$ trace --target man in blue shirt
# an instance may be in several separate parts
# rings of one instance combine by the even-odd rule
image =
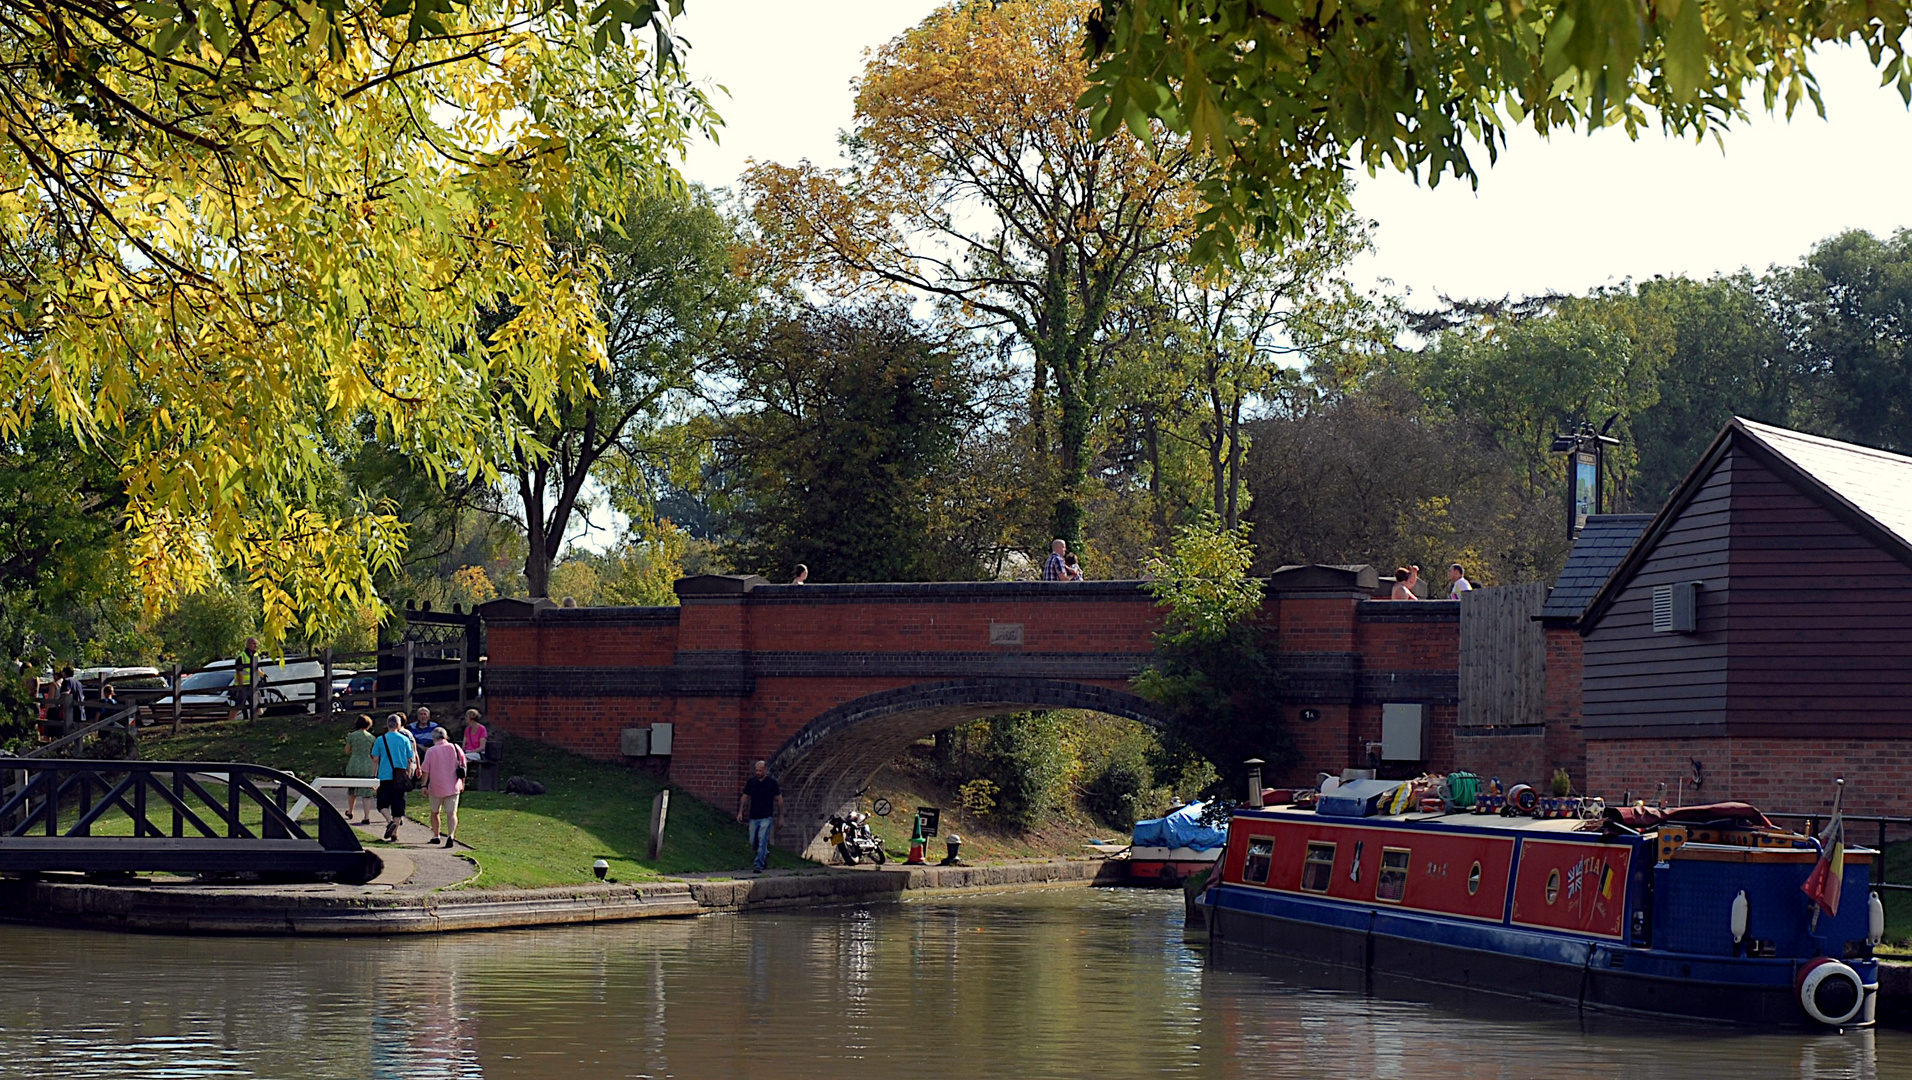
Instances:
[[[386,820],[384,840],[395,841],[399,824],[404,820],[407,808],[406,795],[410,788],[410,779],[415,770],[416,743],[402,728],[403,718],[395,712],[387,718],[387,731],[374,742],[372,754],[378,769],[377,805]]]

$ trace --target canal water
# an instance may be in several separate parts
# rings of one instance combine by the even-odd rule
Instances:
[[[1912,1077],[1912,1033],[1889,1029],[1841,1034],[1760,1033],[1579,1016],[1570,1011],[1492,1002],[1398,1000],[1331,988],[1312,973],[1207,951],[1182,932],[1178,893],[1061,889],[855,908],[649,922],[579,929],[356,940],[205,939],[0,927],[0,1076],[186,1078],[535,1078],[545,1080],[651,1077],[861,1080],[867,1078],[1207,1077],[1422,1080],[1768,1080]]]

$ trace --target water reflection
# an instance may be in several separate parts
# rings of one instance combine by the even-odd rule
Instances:
[[[1206,962],[1199,943],[1183,941],[1177,896],[1165,893],[1063,890],[1042,893],[558,931],[354,941],[158,938],[0,927],[7,979],[0,991],[0,1076],[506,1078],[694,1077],[869,1078],[1160,1076],[1516,1080],[1535,1077],[1776,1080],[1912,1076],[1912,1038],[1895,1030],[1839,1036],[1730,1032],[1514,1009],[1502,1001],[1401,1001],[1369,997],[1311,973],[1224,953]]]

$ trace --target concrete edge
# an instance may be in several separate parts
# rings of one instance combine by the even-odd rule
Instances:
[[[901,901],[907,894],[938,895],[980,890],[1001,891],[1068,886],[1116,885],[1124,882],[1127,863],[1079,860],[952,867],[906,867],[716,880],[676,881],[544,890],[467,890],[409,895],[378,886],[348,893],[317,894],[264,887],[163,887],[40,880],[0,880],[0,920],[146,933],[273,935],[378,935],[543,927],[758,910],[838,906]]]

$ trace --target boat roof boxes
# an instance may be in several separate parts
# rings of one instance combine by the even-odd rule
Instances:
[[[1325,816],[1354,817],[1371,816],[1377,812],[1377,804],[1394,793],[1404,781],[1394,780],[1357,780],[1342,784],[1334,790],[1322,793],[1316,808],[1317,814]]]

